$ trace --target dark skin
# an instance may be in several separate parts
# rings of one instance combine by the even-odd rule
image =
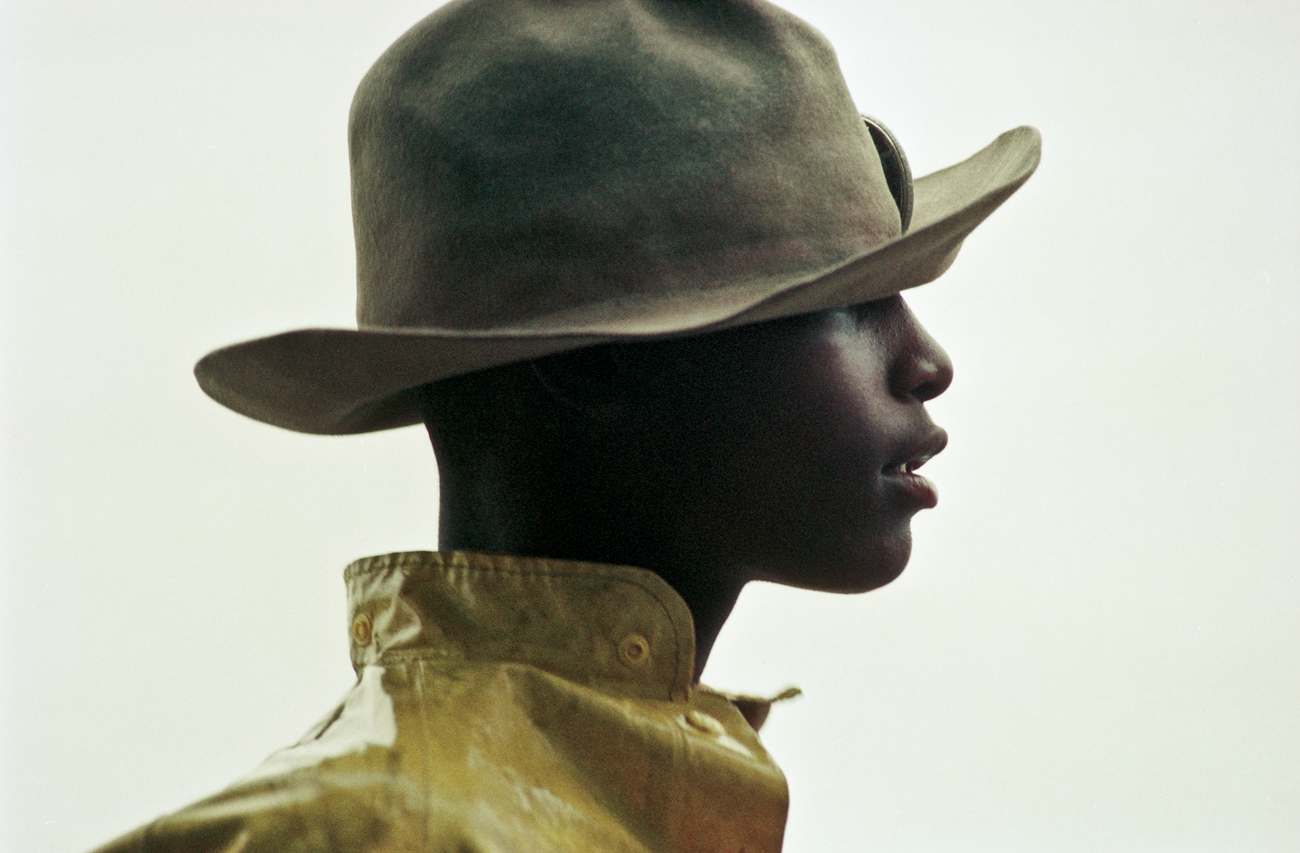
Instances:
[[[421,390],[422,407],[438,459],[441,482],[440,547],[637,566],[655,571],[682,595],[695,618],[697,679],[743,585],[754,579],[835,592],[860,592],[880,587],[900,575],[911,552],[910,518],[937,499],[928,483],[909,469],[943,449],[947,437],[930,419],[923,404],[946,390],[953,376],[949,358],[917,321],[899,295],[874,302],[690,337],[635,343],[610,344],[446,380]]]

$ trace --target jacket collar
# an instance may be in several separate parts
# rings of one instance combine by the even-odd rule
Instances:
[[[355,561],[346,570],[352,662],[355,670],[396,657],[439,657],[449,661],[525,664],[609,693],[644,699],[687,701],[694,673],[694,623],[685,601],[655,573],[638,568],[459,551],[394,553]]]

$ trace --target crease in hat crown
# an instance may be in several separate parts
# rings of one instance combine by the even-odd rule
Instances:
[[[827,267],[899,233],[898,219],[870,140],[825,41],[806,24],[773,8],[733,2],[602,2],[479,2],[454,5],[431,17],[398,41],[367,74],[354,102],[351,137],[358,264],[358,320],[362,325],[485,328],[516,325],[619,296],[654,296],[794,276]]]
[[[354,99],[349,128],[357,266],[357,330],[299,330],[217,350],[195,367],[202,386],[218,401],[256,419],[307,432],[362,432],[416,421],[411,388],[447,376],[608,340],[690,333],[774,316],[863,301],[931,280],[947,267],[965,235],[1024,181],[1037,163],[1037,135],[1031,131],[999,146],[980,169],[955,167],[946,182],[918,180],[913,230],[905,237],[874,146],[826,40],[809,25],[773,5],[752,0],[458,0],[422,20],[383,54],[364,78]]]

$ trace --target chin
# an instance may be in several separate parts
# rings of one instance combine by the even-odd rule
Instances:
[[[770,580],[796,587],[833,593],[850,594],[867,592],[888,585],[902,574],[910,558],[912,540],[909,526],[893,535],[885,537],[873,537],[865,542],[859,542],[830,554],[807,555],[806,559],[799,561],[800,570]]]
[[[874,561],[870,564],[859,568],[856,576],[846,578],[847,582],[837,586],[828,586],[825,591],[848,594],[865,593],[885,586],[897,579],[903,573],[908,561],[908,554],[885,561]]]

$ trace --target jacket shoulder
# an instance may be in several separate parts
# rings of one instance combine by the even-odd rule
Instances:
[[[444,846],[427,838],[427,818],[423,800],[415,786],[400,777],[376,772],[340,773],[299,772],[283,778],[240,785],[157,820],[99,848],[92,853],[327,853],[441,850]],[[454,827],[444,824],[444,833],[454,834]]]

